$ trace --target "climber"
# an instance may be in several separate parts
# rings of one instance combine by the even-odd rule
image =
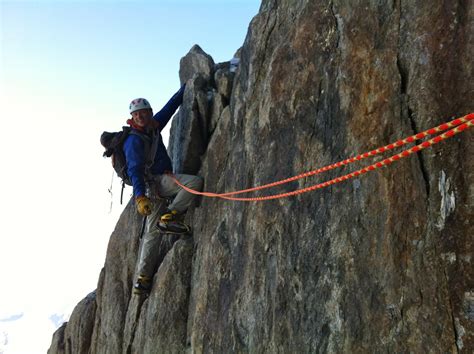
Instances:
[[[129,106],[131,117],[127,122],[131,127],[132,131],[125,141],[123,148],[126,159],[127,172],[132,182],[135,201],[138,212],[146,217],[145,231],[139,259],[138,272],[138,277],[134,287],[134,294],[147,293],[151,287],[151,282],[156,264],[156,249],[159,244],[159,233],[185,234],[190,232],[190,227],[183,222],[184,214],[193,199],[193,195],[184,190],[175,183],[169,174],[172,170],[171,160],[168,155],[160,133],[182,102],[185,88],[184,84],[159,112],[154,115],[150,104],[145,98],[139,98],[132,101]],[[201,177],[183,174],[174,175],[180,183],[190,188],[201,190],[203,182]],[[161,213],[159,200],[163,198],[172,198],[166,209]]]

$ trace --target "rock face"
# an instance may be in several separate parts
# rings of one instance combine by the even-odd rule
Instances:
[[[131,203],[124,212],[110,240],[106,261],[96,292],[79,304],[69,322],[54,335],[49,353],[200,353],[265,352],[269,353],[364,352],[474,352],[474,321],[473,212],[474,188],[472,155],[474,146],[472,131],[467,131],[429,149],[356,179],[298,196],[270,201],[245,203],[209,198],[198,199],[186,217],[195,230],[192,238],[163,238],[159,265],[150,297],[143,301],[130,295],[139,244],[140,219]],[[195,46],[182,62],[181,81],[188,81],[184,104],[173,122],[170,149],[176,172],[197,173],[205,178],[205,190],[220,192],[242,189],[290,177],[382,146],[471,112],[474,93],[472,58],[474,53],[473,2],[337,1],[302,0],[294,1],[263,0],[259,14],[251,22],[235,74],[227,63],[214,64],[211,58]],[[363,162],[251,195],[265,195],[306,187],[370,164]]]

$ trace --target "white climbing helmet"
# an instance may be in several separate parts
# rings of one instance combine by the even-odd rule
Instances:
[[[142,109],[152,109],[150,104],[146,99],[142,98],[137,98],[132,101],[129,106],[130,114],[131,114],[136,111]]]

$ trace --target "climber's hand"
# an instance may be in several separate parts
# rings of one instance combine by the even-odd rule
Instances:
[[[137,196],[135,200],[138,212],[142,215],[145,216],[150,215],[152,211],[152,203],[148,197],[144,196]]]

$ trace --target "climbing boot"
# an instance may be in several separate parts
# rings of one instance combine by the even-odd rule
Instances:
[[[182,215],[175,210],[166,210],[161,216],[157,226],[158,226],[158,229],[164,233],[177,234],[187,234],[191,232],[191,228],[182,221]]]
[[[150,278],[143,275],[140,275],[137,280],[133,287],[133,294],[138,295],[146,295],[150,292],[152,284],[152,282]]]

